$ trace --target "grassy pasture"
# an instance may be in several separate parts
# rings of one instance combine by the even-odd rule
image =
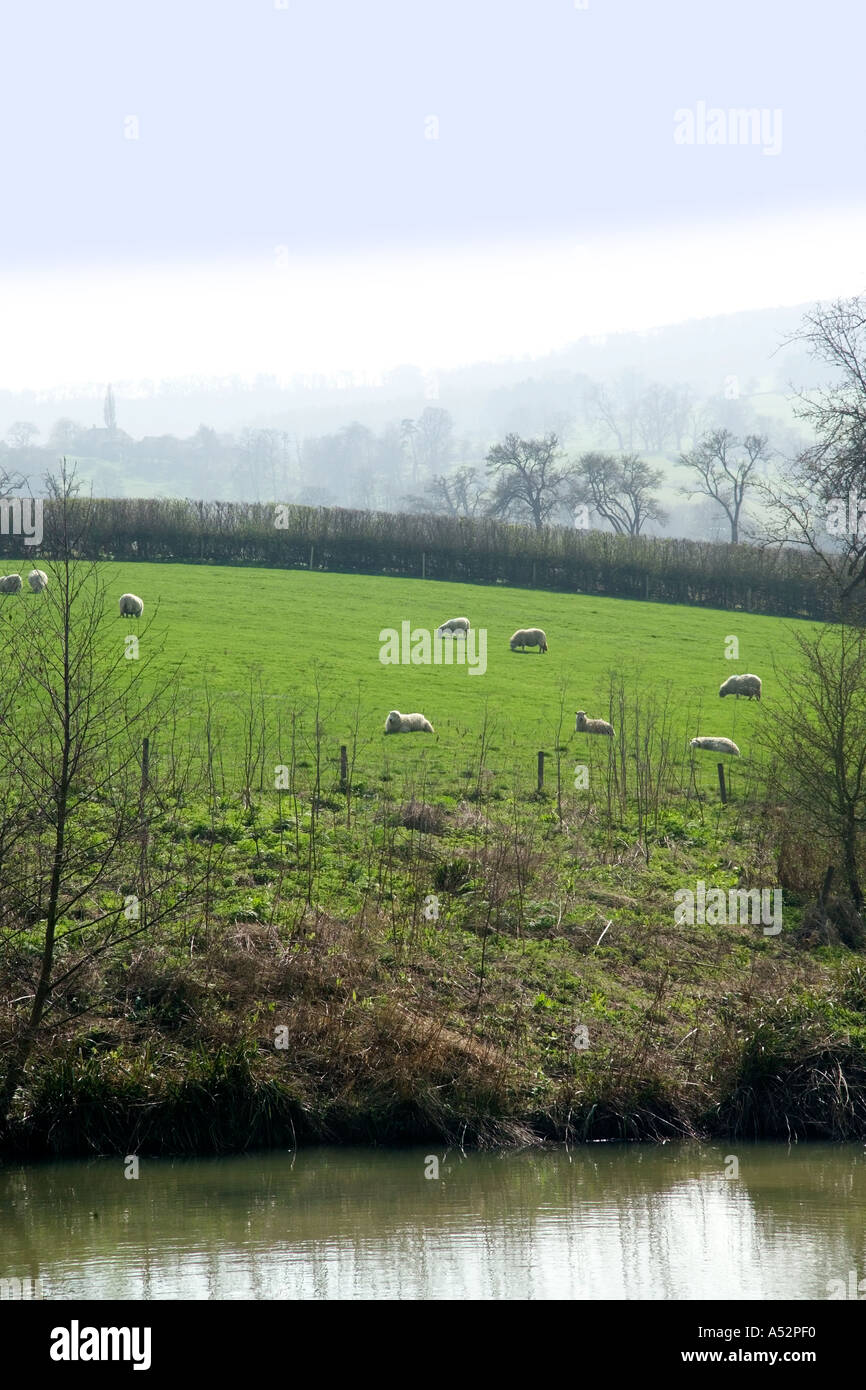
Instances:
[[[684,750],[695,733],[732,737],[747,759],[761,709],[757,702],[717,698],[718,687],[733,671],[756,671],[764,680],[764,700],[771,700],[791,644],[786,620],[729,612],[536,591],[326,573],[142,563],[104,566],[110,594],[129,590],[142,596],[150,626],[142,644],[163,643],[166,660],[181,663],[185,707],[194,723],[201,715],[205,680],[225,732],[240,739],[251,679],[261,688],[271,719],[286,725],[291,708],[310,710],[317,671],[329,759],[348,740],[356,701],[360,711],[357,772],[380,773],[385,756],[391,767],[450,781],[473,762],[486,709],[490,736],[486,764],[494,776],[520,766],[531,777],[537,749],[555,749],[561,694],[565,689],[562,746],[578,761],[606,756],[606,741],[574,733],[574,710],[583,707],[590,717],[609,717],[610,676],[622,676],[631,695],[668,697]],[[441,621],[463,614],[487,634],[487,672],[470,676],[468,666],[384,665],[380,660],[380,631],[406,623],[433,631]],[[383,738],[382,725],[390,708],[426,713],[436,734]],[[543,626],[551,650],[511,653],[507,640],[518,626]],[[739,639],[739,658],[728,661],[724,652],[729,635]],[[703,774],[715,776],[713,754],[699,757]],[[138,624],[117,618],[118,642]],[[36,602],[28,593],[5,603]]]
[[[785,822],[761,788],[755,734],[781,683],[792,644],[787,620],[597,597],[325,573],[142,563],[104,566],[118,653],[131,632],[181,669],[177,719],[201,739],[209,696],[224,783],[153,812],[149,857],[157,871],[172,849],[198,874],[215,851],[207,889],[143,941],[115,947],[79,973],[63,1045],[47,1038],[34,1060],[14,1142],[30,1152],[197,1152],[307,1140],[527,1142],[534,1138],[662,1138],[688,1134],[845,1137],[866,1132],[866,1008],[862,965],[840,946],[803,944],[797,928],[827,861],[825,850],[785,839]],[[487,634],[487,672],[471,676],[465,666],[382,665],[380,631],[427,628],[462,613]],[[784,931],[768,937],[755,922],[683,925],[675,919],[675,891],[703,880],[719,888],[784,886]],[[635,700],[667,701],[668,728],[683,760],[661,779],[658,816],[635,805]],[[744,757],[726,760],[732,801],[720,805],[713,754],[697,754],[699,798],[688,792],[689,738],[697,733],[733,737]],[[0,960],[0,1002],[26,995],[41,941],[38,922]],[[630,718],[625,742],[575,734],[574,709],[606,718],[611,680],[623,679]],[[735,670],[762,675],[764,703],[718,699],[718,685]],[[427,713],[437,733],[385,737],[383,722],[390,707]],[[352,744],[357,710],[358,741],[351,799],[332,795],[340,743]],[[557,804],[554,761],[541,799],[534,797],[536,750],[562,750],[562,805]],[[296,795],[274,788],[273,766],[289,762],[291,715],[298,715]],[[546,629],[550,652],[511,653],[509,635],[528,625]],[[120,902],[137,882],[138,843],[107,886]],[[0,599],[0,621],[19,619],[43,600],[28,593]],[[142,623],[117,616],[116,597],[128,589],[145,599]],[[251,712],[257,722],[254,781],[240,778]],[[60,969],[75,961],[77,917],[63,923]],[[317,796],[313,734],[318,698],[324,764]],[[608,800],[607,791],[626,766],[629,797]],[[588,789],[572,788],[572,765],[590,764]],[[174,731],[154,730],[155,764]],[[285,1050],[275,1050],[275,1024],[288,1030]],[[589,1033],[585,1052],[573,1042],[578,1024]],[[724,657],[729,637],[739,638],[738,659]],[[76,911],[99,912],[94,895]]]

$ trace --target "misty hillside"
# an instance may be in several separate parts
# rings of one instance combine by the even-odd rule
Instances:
[[[133,437],[170,433],[188,436],[203,422],[216,429],[236,431],[249,424],[319,433],[331,432],[355,419],[373,428],[393,418],[420,412],[438,389],[438,402],[454,413],[459,428],[484,427],[495,433],[508,426],[508,411],[515,399],[561,402],[560,409],[569,409],[564,387],[576,373],[604,380],[629,369],[666,385],[687,381],[699,395],[721,394],[727,377],[738,376],[741,390],[786,391],[790,379],[800,386],[814,385],[820,370],[797,345],[784,347],[810,305],[760,310],[691,321],[651,331],[580,339],[567,349],[543,357],[470,365],[440,374],[434,381],[410,365],[397,368],[375,385],[308,377],[280,385],[275,378],[176,381],[127,383],[121,379],[122,363],[113,384],[121,424]],[[30,420],[44,436],[58,417],[69,417],[84,426],[101,425],[105,382],[98,382],[88,391],[67,392],[60,383],[54,391],[0,391],[0,436],[16,419]]]
[[[735,435],[766,434],[776,457],[790,456],[804,440],[792,408],[792,389],[810,389],[820,382],[822,369],[791,339],[809,305],[691,321],[657,330],[578,340],[568,348],[537,359],[474,364],[434,376],[408,365],[389,372],[378,384],[302,377],[282,386],[274,379],[94,385],[88,395],[0,392],[0,461],[8,474],[24,477],[35,490],[61,455],[76,460],[80,478],[99,497],[192,497],[259,502],[273,500],[389,511],[440,510],[476,514],[484,509],[485,459],[489,448],[511,432],[527,438],[555,432],[569,455],[593,449],[640,453],[659,474],[658,499],[668,517],[648,522],[646,532],[724,539],[723,519],[708,501],[684,499],[678,456],[710,428],[727,428]],[[434,479],[457,474],[470,481],[459,502],[436,492]]]

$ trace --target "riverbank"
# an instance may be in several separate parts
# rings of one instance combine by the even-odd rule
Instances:
[[[592,816],[559,815],[552,799],[528,797],[509,809],[466,802],[450,807],[357,805],[350,828],[338,801],[318,808],[317,883],[330,886],[328,907],[304,900],[303,883],[309,832],[294,851],[286,821],[275,818],[276,796],[225,808],[218,828],[205,835],[199,816],[188,814],[190,842],[222,854],[198,910],[187,908],[183,922],[81,965],[39,1043],[14,1106],[7,1155],[206,1154],[326,1142],[389,1145],[435,1142],[481,1147],[538,1143],[707,1137],[850,1139],[866,1133],[866,966],[842,944],[822,945],[804,931],[796,875],[807,871],[800,853],[785,870],[784,924],[678,922],[676,892],[689,883],[729,889],[767,881],[768,810],[757,805],[668,810],[655,833]],[[3,997],[26,995],[39,949],[36,932],[4,957]]]

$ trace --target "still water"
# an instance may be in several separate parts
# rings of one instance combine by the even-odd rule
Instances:
[[[0,1278],[41,1279],[44,1298],[197,1299],[366,1298],[823,1299],[866,1278],[866,1159],[860,1145],[590,1146],[569,1151],[480,1154],[415,1149],[396,1152],[330,1148],[202,1160],[140,1160],[139,1178],[126,1178],[122,1159],[0,1167]]]

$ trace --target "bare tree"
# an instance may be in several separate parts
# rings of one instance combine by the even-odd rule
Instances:
[[[417,483],[418,465],[418,457],[415,443],[417,428],[415,421],[410,418],[403,418],[400,423],[400,437],[403,448],[408,450],[411,461],[411,476],[413,484]]]
[[[73,451],[83,431],[80,424],[68,417],[60,417],[53,425],[48,442],[48,448],[62,455]]]
[[[683,438],[687,431],[688,420],[693,401],[691,389],[687,386],[666,387],[656,382],[650,382],[637,402],[637,428],[641,436],[644,449],[649,452],[662,454],[671,442],[678,450],[682,448]]]
[[[475,467],[468,466],[457,469],[446,475],[437,475],[427,484],[424,496],[410,495],[403,499],[412,510],[443,515],[473,517],[482,514],[489,499],[484,478]]]
[[[276,429],[247,427],[241,432],[239,457],[234,470],[235,489],[244,500],[262,501],[262,491],[271,500],[281,496],[291,484],[292,479],[291,440],[287,433]]]
[[[633,372],[623,372],[611,386],[591,382],[587,388],[585,410],[586,417],[599,423],[615,441],[618,450],[622,453],[632,452],[638,443],[639,423],[642,389],[639,377]]]
[[[80,560],[89,511],[87,503],[76,503],[74,478],[64,469],[59,480],[50,480],[45,506],[49,585],[37,601],[2,614],[0,660],[5,675],[0,694],[0,946],[7,959],[27,941],[23,970],[30,988],[2,1004],[11,1029],[0,1048],[0,1136],[8,1128],[10,1109],[42,1030],[49,1025],[54,1033],[83,1011],[75,993],[82,971],[113,949],[155,927],[199,891],[200,879],[187,861],[183,835],[169,833],[152,860],[147,851],[147,826],[155,804],[167,829],[179,813],[181,780],[164,799],[142,760],[143,739],[159,726],[170,727],[171,672],[153,682],[153,658],[130,659],[131,643],[118,624],[115,604],[109,601],[98,565]],[[130,635],[145,643],[143,632]]]
[[[696,403],[694,395],[688,384],[680,384],[670,389],[668,409],[669,421],[669,438],[665,441],[672,444],[677,451],[682,451],[684,437],[695,438],[692,428]]]
[[[503,443],[493,446],[487,454],[488,474],[495,480],[489,510],[491,515],[512,516],[518,519],[530,519],[538,531],[548,522],[561,503],[570,472],[558,462],[562,458],[557,434],[551,433],[541,438],[525,440],[514,434],[508,434]]]
[[[585,391],[584,414],[586,419],[599,425],[615,443],[620,454],[632,453],[640,444],[647,452],[662,453],[671,445],[680,451],[685,437],[692,434],[690,419],[695,400],[690,387],[684,384],[666,386],[658,382],[643,384],[639,375],[631,370],[621,373],[609,386],[590,382]]]
[[[784,691],[776,708],[767,714],[759,738],[776,760],[776,773],[787,797],[816,836],[840,851],[847,889],[859,914],[865,903],[861,879],[862,836],[866,822],[866,632],[862,629],[835,623],[814,634],[792,633],[801,659],[786,664],[783,674]]]
[[[805,342],[809,355],[839,372],[837,382],[808,396],[800,393],[794,413],[809,426],[815,442],[802,449],[788,464],[783,478],[766,482],[760,490],[770,516],[766,532],[770,541],[807,547],[819,560],[843,602],[866,582],[866,296],[818,307],[804,319],[802,328],[790,341]]]
[[[419,466],[430,473],[443,470],[451,460],[453,452],[453,420],[449,412],[443,408],[430,406],[425,408],[415,423],[414,442]]]
[[[34,423],[27,421],[15,421],[6,432],[6,437],[13,448],[27,449],[34,439],[40,432],[39,428]]]
[[[19,473],[11,473],[0,463],[0,499],[4,498],[16,490],[20,490],[24,485],[24,479]]]
[[[571,493],[572,504],[586,503],[619,534],[640,535],[645,524],[651,520],[663,522],[668,518],[653,492],[662,480],[661,470],[653,469],[635,453],[620,457],[610,454],[588,452],[581,456],[576,466]]]
[[[730,527],[730,541],[735,544],[739,541],[744,501],[750,488],[754,485],[757,466],[769,457],[767,436],[749,435],[741,442],[725,429],[711,430],[702,437],[691,451],[680,455],[680,465],[692,470],[697,476],[697,482],[692,486],[686,486],[681,489],[687,496],[704,495],[722,507]]]

